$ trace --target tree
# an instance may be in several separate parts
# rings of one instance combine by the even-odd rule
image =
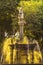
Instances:
[[[0,42],[4,37],[4,33],[6,30],[8,34],[13,34],[13,30],[14,28],[14,33],[18,27],[16,26],[17,24],[18,17],[17,19],[18,12],[17,8],[19,1],[17,0],[0,0]]]
[[[25,17],[26,22],[25,31],[24,30],[25,33],[28,37],[31,36],[37,39],[39,39],[39,35],[41,37],[42,32],[40,31],[43,31],[41,28],[43,25],[41,19],[43,19],[43,12],[42,11],[43,7],[43,3],[41,1],[37,2],[36,0],[36,2],[34,1],[30,2],[32,1],[21,1],[20,4],[22,7],[24,11]]]

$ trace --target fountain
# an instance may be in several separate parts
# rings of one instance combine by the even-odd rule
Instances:
[[[6,50],[7,49],[8,50],[8,52],[5,52],[5,54],[10,54],[7,57],[10,56],[10,59],[8,58],[8,60],[7,60],[9,64],[29,64],[28,56],[29,57],[29,50],[31,50],[32,53],[32,62],[31,63],[34,63],[34,49],[36,47],[36,44],[40,52],[40,50],[38,45],[38,43],[35,42],[35,40],[34,41],[32,41],[32,43],[30,44],[30,42],[26,42],[26,44],[23,44],[23,37],[24,37],[24,32],[23,32],[23,29],[24,29],[24,24],[25,24],[25,21],[24,21],[24,14],[21,6],[19,10],[19,15],[18,16],[19,21],[18,24],[20,29],[19,30],[20,39],[18,40],[18,39],[16,39],[16,43],[15,44],[13,39],[14,39],[14,36],[11,36],[11,38],[9,38],[9,39],[7,38],[8,40],[7,41],[5,40],[6,42],[4,42],[4,44],[5,45],[4,48],[2,48]],[[8,48],[5,48],[8,47]],[[9,42],[9,41],[11,41]],[[3,51],[4,52],[4,50]],[[13,58],[13,57],[15,57]],[[6,36],[6,35],[5,35]],[[9,60],[9,61],[8,60]]]
[[[21,62],[20,63],[20,58],[19,53],[20,55],[20,49],[21,51],[24,50],[27,52],[27,46],[23,44],[22,45],[23,34],[24,36],[23,32],[23,28],[25,23],[24,20],[24,14],[22,8],[22,6],[19,10],[19,17],[18,15],[19,20],[18,24],[20,29],[19,33],[20,35],[20,40],[19,40],[17,38],[16,43],[17,44],[13,44],[13,37],[11,40],[12,45],[11,43],[9,46],[10,46],[11,54],[11,64],[13,64],[13,50],[16,49],[17,49],[16,54],[16,64],[20,64]],[[19,42],[19,41],[20,41],[20,45]],[[26,52],[25,54],[27,54]],[[16,47],[16,48],[15,49],[15,47]]]
[[[21,6],[19,10],[19,15],[18,15],[19,22],[18,22],[19,28],[20,28],[19,33],[20,34],[20,40],[17,40],[17,43],[16,43],[17,55],[16,56],[17,57],[17,64],[22,64],[22,61],[20,57],[22,56],[22,51],[24,51],[25,54],[24,55],[27,56],[27,53],[25,53],[25,52],[27,52],[27,45],[26,44],[22,44],[22,41],[24,36],[24,33],[23,33],[23,27],[24,27],[25,21],[24,21],[24,14]],[[21,42],[19,43],[19,41]],[[26,59],[27,60],[27,59]],[[26,62],[27,62],[27,61]],[[24,64],[24,63],[23,64]]]

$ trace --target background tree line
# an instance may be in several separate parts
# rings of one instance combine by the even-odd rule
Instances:
[[[24,27],[24,33],[28,38],[31,37],[37,39],[41,44],[43,40],[43,1],[41,0],[23,0],[25,1],[21,0],[0,0],[0,41],[1,43],[4,39],[4,36],[5,30],[9,35],[14,33],[15,34],[18,28],[18,10],[21,5],[22,7],[24,12],[26,24]]]

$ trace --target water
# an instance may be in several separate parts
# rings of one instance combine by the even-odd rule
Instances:
[[[15,49],[13,51],[13,64],[28,64],[26,63],[31,64],[32,62],[32,60],[36,65],[36,63],[40,63],[40,60],[42,60],[42,56],[40,51],[39,53],[40,50],[36,51],[35,49],[33,53],[34,59],[33,61],[32,59],[32,51],[30,50],[29,49],[29,45],[30,43],[28,39],[26,38],[28,37],[24,37],[24,38],[22,42],[22,44],[20,41],[18,42],[20,46],[22,46],[20,44],[24,45],[23,46],[18,49]],[[12,44],[11,41],[12,38],[6,38],[3,43],[3,48],[2,52],[1,61],[3,64],[11,64],[11,48],[10,50],[9,44]],[[24,46],[27,45],[26,47],[28,48],[27,50],[25,49],[26,50],[22,49],[20,49]],[[13,44],[16,44],[16,41],[14,37],[13,42]],[[37,48],[39,49],[38,42],[37,44]],[[14,47],[16,48],[16,46]]]

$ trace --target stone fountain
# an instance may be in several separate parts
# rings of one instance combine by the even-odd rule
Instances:
[[[19,50],[26,47],[24,46],[26,45],[22,45],[22,43],[18,44],[18,41],[22,41],[24,33],[23,32],[23,28],[25,23],[24,18],[24,14],[22,8],[23,7],[20,7],[19,12],[18,18],[19,20],[18,24],[20,29],[19,32],[20,36],[20,40],[17,40],[15,46],[13,43],[13,37],[11,41],[12,44],[8,46],[10,46],[11,54],[11,64],[13,64],[13,51],[15,48],[14,47],[16,46],[17,51],[16,55],[17,53],[16,57],[17,61],[16,62],[17,64],[20,63],[20,60],[18,56],[19,56],[18,53],[19,55],[18,48]]]
[[[11,41],[12,44],[8,46],[10,46],[11,54],[11,64],[13,64],[13,50],[16,49],[17,50],[16,53],[16,59],[14,64],[28,64],[29,63],[28,60],[28,50],[31,50],[32,51],[32,55],[33,59],[32,57],[32,62],[33,64],[34,55],[33,54],[33,50],[36,45],[37,44],[22,44],[23,37],[24,35],[24,31],[23,33],[24,29],[23,31],[25,22],[24,19],[24,14],[22,8],[23,7],[20,7],[18,16],[19,22],[18,23],[20,30],[19,28],[20,40],[19,40],[17,39],[15,46],[13,43],[13,37]],[[21,61],[24,60],[20,57],[24,56],[23,57],[25,56],[25,60],[27,60],[25,62]],[[23,50],[23,54],[22,52]],[[19,42],[20,41],[20,44]]]
[[[28,58],[29,50],[31,50],[32,54],[32,64],[34,61],[34,49],[36,45],[36,43],[35,42],[30,44],[25,43],[27,44],[22,44],[22,42],[24,35],[24,26],[26,23],[24,20],[24,14],[22,8],[23,7],[20,7],[18,16],[19,22],[18,23],[19,27],[19,31],[20,39],[18,40],[17,38],[16,43],[17,44],[14,44],[13,39],[14,36],[10,37],[12,38],[11,41],[12,44],[9,45],[10,49],[10,56],[11,56],[10,60],[11,60],[10,64],[29,64]],[[16,50],[16,58],[14,63],[13,61],[13,53],[15,48]]]

